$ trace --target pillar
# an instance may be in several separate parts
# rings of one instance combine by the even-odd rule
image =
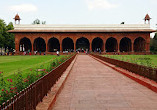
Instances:
[[[76,50],[76,43],[74,41],[74,53]]]
[[[89,51],[92,52],[92,43],[90,42],[89,46],[90,45]]]
[[[46,40],[45,44],[46,42],[46,52],[48,52],[48,44]]]
[[[62,43],[60,45],[60,51],[63,52]]]
[[[150,52],[150,43],[146,43],[146,52]]]
[[[131,52],[134,52],[134,43],[131,43]]]
[[[118,42],[117,41],[118,45],[118,50],[116,51],[120,52],[120,45],[119,47],[120,43]]]

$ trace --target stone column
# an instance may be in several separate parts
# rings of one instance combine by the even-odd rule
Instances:
[[[150,52],[150,43],[146,43],[146,52]]]
[[[117,52],[120,52],[120,48],[119,44],[121,43],[117,42],[118,44],[118,48],[117,46],[118,50]]]
[[[32,49],[31,53],[34,54],[34,46],[32,42],[31,41],[32,45]]]
[[[62,43],[60,43],[60,51],[62,51],[63,53]]]
[[[90,45],[89,51],[92,52],[92,43],[90,42],[89,46]]]
[[[15,35],[15,49],[17,54],[19,54],[20,50],[19,51],[20,47],[19,48],[20,43],[19,45],[20,41],[19,43],[20,40],[16,34]]]
[[[74,41],[74,53],[76,50],[76,43]]]
[[[131,43],[131,52],[134,52],[134,43]]]

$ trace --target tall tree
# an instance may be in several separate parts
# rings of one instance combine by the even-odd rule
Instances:
[[[156,32],[154,38],[151,38],[150,41],[150,50],[153,52],[157,52],[157,34]]]
[[[6,27],[7,32],[6,30],[6,34],[5,38],[6,36],[5,41],[6,44],[4,45],[9,48],[8,49],[12,51],[12,49],[16,48],[15,47],[14,38],[15,40],[14,35],[13,33],[8,33],[9,30],[13,30],[14,28],[13,27],[13,23],[11,21]]]
[[[33,21],[33,24],[40,24],[40,20],[38,19],[37,19]]]
[[[46,21],[41,21],[38,19],[37,19],[33,21],[33,24],[46,24]]]
[[[14,44],[15,46],[14,41],[14,34],[10,33],[8,33],[8,30],[12,30],[13,28],[13,24],[11,21],[7,26],[4,21],[5,20],[0,19],[0,48],[3,48],[1,47],[5,48],[5,51],[7,47],[9,50],[14,48]]]
[[[4,47],[4,43],[5,37],[6,27],[5,29],[6,25],[4,21],[5,20],[0,19],[0,48]]]

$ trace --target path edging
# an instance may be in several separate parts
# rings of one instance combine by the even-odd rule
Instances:
[[[124,69],[116,67],[116,66],[101,60],[97,58],[90,55],[88,55],[98,61],[111,68],[128,77],[140,84],[148,88],[157,93],[157,83],[154,81],[147,78],[145,78],[141,76],[134,73],[128,71]]]
[[[36,110],[52,110],[53,107],[57,98],[57,97],[63,88],[66,81],[75,63],[77,56],[76,54],[76,56],[72,62],[68,67],[61,77],[60,78],[52,88],[50,92],[49,92],[47,96],[44,97],[43,101],[38,104],[36,108]]]

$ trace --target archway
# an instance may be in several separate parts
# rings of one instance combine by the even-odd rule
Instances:
[[[134,52],[142,52],[146,50],[146,42],[144,38],[140,37],[139,37],[135,39],[134,44]]]
[[[82,51],[88,49],[89,51],[89,48],[90,44],[88,39],[84,37],[80,37],[82,38],[77,39],[76,44],[76,49]]]
[[[116,39],[112,37],[108,38],[105,45],[106,49],[106,52],[117,52],[118,48],[118,44]]]
[[[40,38],[36,38],[34,41],[34,46],[33,44],[34,48],[34,51],[43,52],[47,51],[46,50],[46,44],[44,39],[39,37]]]
[[[94,38],[92,42],[92,51],[99,51],[99,50],[103,51],[103,40],[101,38],[97,37],[98,38]]]
[[[125,37],[121,39],[120,44],[120,52],[130,52],[131,50],[131,39],[130,39],[126,37]]]
[[[68,37],[66,38],[64,38],[62,42],[62,47],[63,51],[73,51],[74,49],[74,43],[72,39]]]
[[[58,39],[53,37],[54,38],[49,39],[48,44],[48,50],[49,52],[53,52],[60,51],[60,44]]]
[[[29,39],[25,37],[21,39],[19,45],[19,49],[20,51],[24,51],[31,52],[32,50],[32,45],[30,39]]]

